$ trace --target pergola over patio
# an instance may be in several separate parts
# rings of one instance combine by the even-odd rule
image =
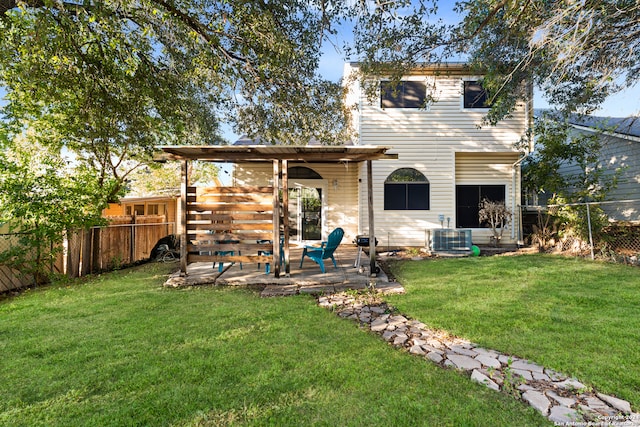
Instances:
[[[288,183],[287,174],[289,162],[316,163],[356,163],[367,162],[367,175],[370,271],[371,275],[376,275],[375,235],[372,184],[372,160],[397,159],[397,154],[387,154],[390,147],[349,145],[331,146],[256,145],[231,145],[227,146],[160,146],[164,153],[157,161],[175,160],[182,162],[181,206],[181,274],[186,275],[188,262],[195,261],[231,262],[238,261],[271,262],[276,279],[280,277],[281,255],[284,255],[285,274],[289,276],[289,228],[287,220],[280,224],[282,218],[288,218]],[[195,192],[188,181],[188,162],[198,160],[225,163],[267,162],[273,164],[273,186],[269,188],[272,195],[271,206],[264,205],[251,205],[240,209],[256,211],[253,215],[242,215],[246,219],[264,220],[260,213],[271,210],[272,222],[265,231],[264,235],[259,233],[251,236],[271,241],[270,246],[261,248],[271,256],[237,256],[234,252],[240,253],[241,246],[231,246],[226,244],[232,236],[225,231],[229,225],[211,225],[206,231],[214,234],[211,238],[218,243],[217,246],[196,246],[201,250],[207,250],[215,255],[197,255],[189,251],[193,235],[188,232],[204,229],[189,223],[198,216],[189,216],[190,204],[196,201]],[[243,190],[223,190],[210,200],[227,203],[243,199],[243,192],[263,193],[269,186]],[[200,205],[200,209],[216,210],[215,205]],[[277,243],[281,241],[280,230],[282,225],[283,230],[282,247]],[[233,218],[223,215],[217,215],[216,219]],[[243,229],[240,224],[235,226],[237,230]],[[254,222],[253,228],[259,227]]]

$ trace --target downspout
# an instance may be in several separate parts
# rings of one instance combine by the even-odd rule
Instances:
[[[525,103],[525,113],[527,122],[528,138],[528,150],[517,161],[512,164],[512,212],[515,216],[516,208],[516,198],[517,194],[516,190],[517,184],[517,168],[525,159],[529,157],[533,150],[533,128],[534,124],[533,109],[533,84],[530,82],[527,83],[527,99]],[[511,240],[515,239],[515,221],[512,220],[511,233]],[[519,227],[522,228],[521,217],[519,218]],[[523,236],[519,236],[519,242]]]
[[[512,212],[514,216],[516,212],[516,201],[517,191],[516,193],[517,177],[516,168],[528,157],[530,153],[526,153],[514,163],[512,165]],[[511,231],[511,240],[515,239],[515,222],[512,218]],[[520,242],[520,236],[518,236]]]

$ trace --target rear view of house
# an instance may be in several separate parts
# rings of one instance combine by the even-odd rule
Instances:
[[[516,213],[520,198],[520,160],[522,155],[515,146],[530,125],[530,103],[524,99],[514,113],[496,126],[482,126],[482,120],[487,111],[486,96],[480,84],[481,76],[471,74],[465,64],[444,64],[425,66],[404,77],[398,86],[393,87],[384,79],[371,80],[377,87],[377,99],[371,99],[357,80],[347,78],[358,69],[358,64],[345,64],[345,81],[349,82],[347,103],[355,108],[354,127],[359,134],[349,145],[390,147],[389,153],[397,154],[397,160],[372,161],[372,192],[375,233],[381,247],[430,247],[438,229],[461,229],[469,231],[475,244],[489,243],[491,231],[478,220],[479,203],[483,198],[504,202],[509,210]],[[351,241],[358,235],[369,235],[367,163],[346,163],[290,163],[288,172],[289,202],[289,219],[291,240],[302,242],[326,239],[329,232],[338,226],[345,230],[345,238]],[[233,175],[236,185],[263,185],[272,179],[269,165],[240,163],[236,165]],[[503,243],[515,243],[518,239],[518,216],[514,215],[515,220],[504,233]],[[241,140],[237,144],[255,144],[255,141]]]

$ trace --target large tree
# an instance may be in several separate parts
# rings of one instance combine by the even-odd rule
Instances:
[[[96,171],[107,199],[114,200],[121,194],[128,175],[143,162],[147,161],[158,144],[221,144],[220,123],[225,120],[237,130],[270,142],[304,143],[313,138],[324,143],[344,142],[349,136],[346,114],[341,103],[342,88],[339,84],[322,79],[317,71],[324,36],[331,32],[339,17],[348,15],[350,8],[337,1],[281,1],[275,2],[158,0],[90,2],[51,0],[1,0],[0,5],[0,85],[5,87],[7,104],[0,112],[9,126],[3,128],[11,140],[29,128],[35,133],[40,142],[73,152],[79,162]]]
[[[319,77],[317,72],[323,39],[352,8],[337,0],[287,0],[268,2],[185,0],[94,1],[34,0],[0,0],[0,84],[6,91],[6,103],[0,110],[0,186],[7,189],[0,201],[1,217],[12,219],[11,225],[35,239],[26,242],[22,253],[31,253],[30,246],[38,252],[46,237],[59,238],[61,229],[94,225],[105,201],[113,201],[123,194],[127,180],[145,163],[159,144],[222,144],[220,122],[229,122],[236,130],[269,142],[304,143],[313,138],[327,144],[345,141],[349,136],[346,115],[341,103],[342,86]],[[30,153],[29,144],[33,154],[42,147],[49,159],[42,167],[45,175],[13,161]],[[68,175],[63,155],[69,157],[73,167]],[[27,148],[19,143],[27,135]]]
[[[489,119],[494,122],[505,116],[513,108],[516,98],[522,94],[523,82],[530,81],[541,89],[548,100],[565,113],[588,113],[594,110],[610,95],[637,83],[640,76],[640,4],[635,0],[601,1],[543,0],[470,0],[461,2],[457,5],[466,18],[457,33],[459,51],[469,52],[472,65],[489,71],[485,83],[492,96],[495,106]]]

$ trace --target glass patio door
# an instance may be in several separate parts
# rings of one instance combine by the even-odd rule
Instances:
[[[317,188],[299,185],[289,189],[289,229],[290,239],[296,241],[308,241],[321,240],[322,236],[322,188]]]

